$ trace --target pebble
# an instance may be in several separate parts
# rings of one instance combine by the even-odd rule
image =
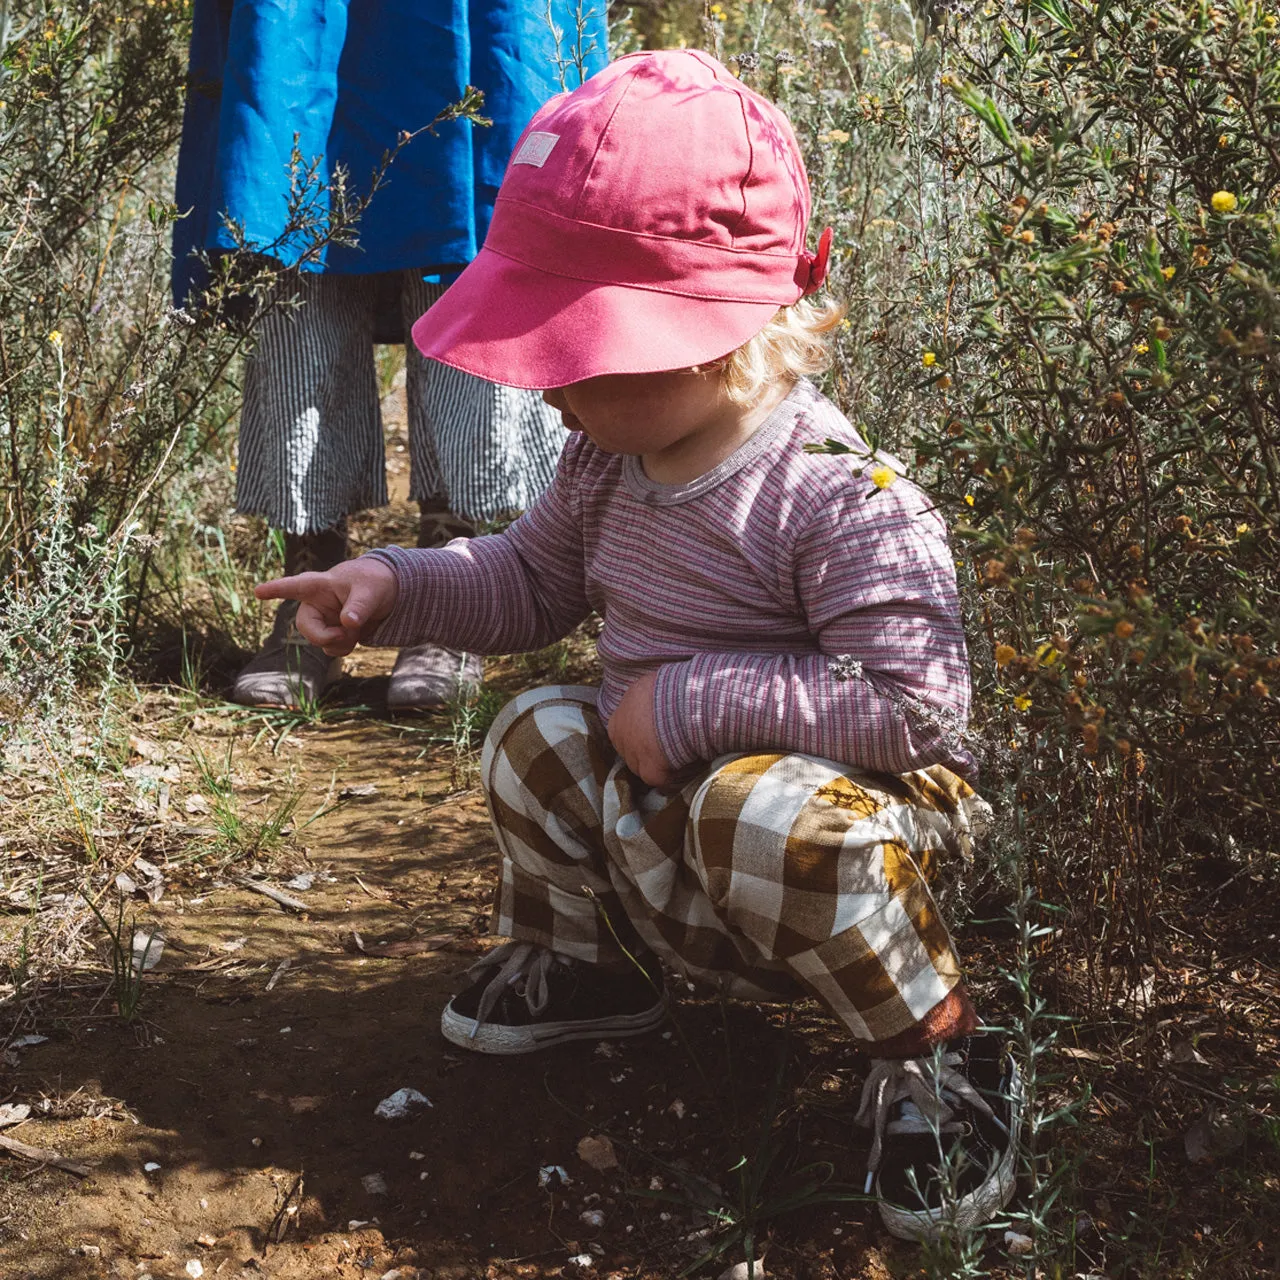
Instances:
[[[1034,1248],[1034,1242],[1030,1236],[1010,1230],[1005,1233],[1004,1240],[1010,1254],[1016,1256],[1023,1256],[1032,1252]]]
[[[746,1261],[740,1262],[731,1266],[721,1273],[719,1280],[765,1280],[766,1273],[763,1264],[760,1260],[756,1260],[750,1267]]]
[[[601,1173],[618,1168],[619,1162],[611,1140],[604,1135],[589,1135],[582,1138],[577,1145],[577,1156],[589,1167]]]
[[[584,1211],[579,1215],[581,1223],[594,1230],[599,1230],[603,1228],[605,1224],[605,1215],[599,1209],[589,1209]]]
[[[202,1263],[195,1259],[190,1259],[185,1266],[185,1273],[194,1280],[200,1280],[204,1273],[204,1268]]]
[[[162,1167],[159,1163],[152,1161],[144,1164],[143,1168],[145,1172],[150,1173],[160,1171]]]
[[[406,1119],[421,1111],[433,1107],[429,1098],[413,1088],[401,1088],[380,1102],[374,1110],[375,1117],[383,1120],[394,1121]]]
[[[362,1176],[361,1181],[363,1187],[367,1194],[377,1196],[386,1195],[389,1190],[384,1176],[379,1172]]]

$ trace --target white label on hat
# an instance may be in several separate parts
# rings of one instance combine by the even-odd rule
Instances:
[[[513,159],[511,164],[527,164],[539,167],[543,166],[560,138],[557,134],[546,132],[533,132],[527,135]]]

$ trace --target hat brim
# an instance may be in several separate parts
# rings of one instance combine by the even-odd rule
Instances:
[[[412,328],[412,338],[423,355],[492,382],[524,389],[545,390],[608,374],[647,373],[684,368],[718,359],[747,342],[773,318],[782,303],[694,298],[650,289],[580,280],[540,271],[489,249],[484,249]]]

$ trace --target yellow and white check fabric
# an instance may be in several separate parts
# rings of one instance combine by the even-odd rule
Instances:
[[[680,972],[739,997],[773,999],[811,993],[858,1039],[871,1045],[908,1033],[956,987],[961,977],[958,959],[927,884],[939,857],[963,857],[990,810],[965,782],[941,766],[900,776],[867,773],[799,754],[763,753],[722,757],[676,794],[664,794],[640,783],[616,754],[595,709],[595,689],[550,686],[521,694],[499,713],[482,757],[482,777],[503,862],[494,918],[496,934],[539,943],[589,963],[618,959],[618,944],[647,946]]]

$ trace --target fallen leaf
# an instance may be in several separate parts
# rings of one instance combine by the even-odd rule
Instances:
[[[1191,1040],[1187,1039],[1182,1039],[1174,1042],[1166,1055],[1166,1061],[1171,1063],[1187,1065],[1209,1065],[1208,1060],[1200,1054]]]
[[[29,1117],[31,1108],[28,1104],[19,1104],[7,1103],[0,1106],[0,1128],[20,1123]]]
[[[1224,1157],[1243,1145],[1245,1137],[1244,1125],[1219,1108],[1210,1108],[1191,1125],[1184,1136],[1184,1146],[1188,1159],[1194,1163],[1208,1162]]]
[[[132,752],[143,759],[156,763],[163,763],[166,754],[163,747],[152,740],[139,735],[129,735],[128,744]]]

